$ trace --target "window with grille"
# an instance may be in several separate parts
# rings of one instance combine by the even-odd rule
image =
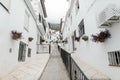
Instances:
[[[82,20],[78,26],[79,26],[79,32],[80,38],[84,33],[85,35],[84,24],[84,20]]]
[[[10,8],[10,1],[12,0],[0,0],[0,3],[8,12]]]
[[[42,44],[42,37],[40,35],[40,44]]]
[[[120,51],[111,51],[113,52],[108,52],[108,57],[110,67],[111,66],[120,66]]]
[[[76,50],[74,40],[74,36],[72,36],[72,41],[73,51]]]
[[[39,15],[39,22],[41,23],[42,22],[42,18],[40,14]]]
[[[72,16],[71,14],[70,21],[71,26],[72,24]]]
[[[24,42],[20,42],[19,47],[19,48],[18,61],[20,62],[24,62],[26,57],[26,44]]]
[[[31,57],[31,48],[28,48],[28,57]]]

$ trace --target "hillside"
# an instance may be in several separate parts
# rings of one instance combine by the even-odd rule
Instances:
[[[60,30],[60,24],[50,23],[49,22],[50,28],[50,29],[57,30],[57,31]]]

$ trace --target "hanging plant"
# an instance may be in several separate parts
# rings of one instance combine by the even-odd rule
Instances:
[[[75,40],[79,42],[80,41],[80,37],[75,37]]]
[[[63,43],[68,43],[67,39],[66,39],[61,42]]]
[[[68,43],[67,38],[66,40],[65,38],[64,43]]]
[[[12,39],[17,40],[17,39],[21,39],[22,37],[22,33],[20,32],[15,31],[11,31],[12,35]]]
[[[89,40],[88,39],[88,36],[84,35],[83,37],[82,35],[82,39],[85,41]]]
[[[42,38],[42,42],[45,42],[44,38],[43,40]]]
[[[106,31],[101,31],[99,34],[95,35],[92,34],[92,41],[97,42],[103,42],[107,39],[111,37],[111,33],[110,35],[109,30],[104,30]]]

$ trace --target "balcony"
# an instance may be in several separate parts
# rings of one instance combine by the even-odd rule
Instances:
[[[115,5],[111,4],[109,4],[98,16],[98,21],[97,19],[98,23],[98,26],[101,28],[108,26],[109,27],[114,23],[118,23],[120,20],[120,8]]]

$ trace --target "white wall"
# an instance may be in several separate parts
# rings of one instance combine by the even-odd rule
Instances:
[[[113,4],[119,5],[120,1],[118,0],[105,0],[107,1],[103,0],[95,0],[97,1],[93,4],[95,5],[90,5],[95,1],[93,0],[79,0],[80,6],[80,7],[79,11],[77,15],[74,15],[74,7],[72,10],[71,14],[73,14],[73,20],[72,20],[73,22],[71,26],[69,27],[71,27],[70,32],[66,33],[64,31],[64,34],[62,35],[66,36],[71,33],[76,29],[83,18],[84,18],[85,30],[85,34],[89,36],[89,40],[87,41],[86,42],[81,39],[80,42],[75,44],[77,47],[76,55],[79,55],[81,59],[85,61],[94,67],[101,71],[105,74],[109,76],[112,80],[119,80],[120,78],[119,73],[120,75],[120,69],[119,67],[115,67],[109,66],[108,57],[107,51],[108,52],[118,50],[120,49],[119,40],[120,42],[120,35],[119,37],[120,29],[120,23],[116,23],[114,24],[109,28],[108,28],[111,34],[111,38],[107,40],[105,41],[107,42],[101,43],[96,43],[91,41],[91,34],[95,34],[100,32],[101,28],[98,28],[96,18],[97,20],[97,16],[100,11],[104,9],[107,5],[112,3]],[[63,30],[67,32],[67,28],[66,30]],[[69,24],[71,23],[66,23]],[[71,42],[70,44],[72,45]],[[67,45],[69,45],[68,43]]]
[[[20,64],[23,64],[20,62],[18,62],[18,55],[19,45],[20,41],[22,41],[26,43],[27,45],[28,43],[27,50],[28,48],[28,47],[32,48],[32,57],[34,57],[36,53],[36,49],[37,35],[38,31],[37,30],[36,23],[34,19],[31,14],[27,8],[25,2],[24,4],[24,0],[11,0],[10,9],[9,14],[0,4],[0,37],[1,35],[0,43],[1,47],[0,45],[0,56],[1,54],[0,59],[0,76],[2,76],[6,74],[12,70],[13,69]],[[27,32],[24,28],[24,18],[25,10],[27,10],[28,11],[30,16],[29,25],[29,31]],[[11,32],[12,30],[16,30],[22,32],[23,38],[20,40],[13,40],[11,37]],[[31,42],[28,42],[28,37],[32,37],[35,39]],[[30,60],[29,59],[27,56],[27,51],[26,52],[26,61]],[[9,51],[11,47],[12,51],[11,54]]]
[[[38,17],[39,13],[41,14],[39,15],[42,15],[44,19],[44,15],[42,7],[41,2],[40,0],[32,0],[31,3],[33,7],[36,12],[35,12]]]

